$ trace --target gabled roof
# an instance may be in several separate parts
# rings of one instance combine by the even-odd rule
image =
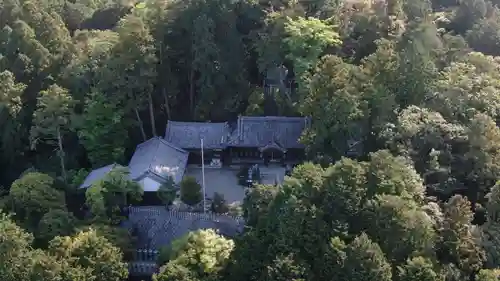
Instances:
[[[203,137],[203,146],[207,149],[220,149],[225,148],[229,132],[229,127],[227,122],[221,123],[195,122],[188,122],[168,121],[168,122],[165,134],[165,140],[183,149],[201,149],[201,140]]]
[[[159,137],[155,137],[138,145],[129,163],[130,177],[134,180],[138,180],[149,175],[164,181],[170,176],[172,177],[175,183],[179,183],[182,180],[187,163],[188,156],[188,152],[175,146]]]
[[[128,220],[123,223],[123,227],[134,230],[137,238],[137,244],[138,248],[146,248],[154,250],[158,250],[163,246],[169,246],[171,242],[179,238],[192,231],[203,229],[216,229],[221,235],[233,237],[243,230],[244,222],[242,218],[223,215],[184,212],[173,210],[168,210],[160,206],[142,206],[140,207],[130,207]]]
[[[238,119],[237,125],[231,137],[231,140],[228,145],[230,146],[245,147],[264,147],[264,146],[277,144],[284,149],[297,148],[302,148],[304,147],[299,141],[300,136],[309,123],[309,119],[304,117],[289,117],[267,116],[240,116]]]
[[[106,176],[111,170],[117,167],[122,167],[121,165],[114,163],[94,170],[86,177],[84,181],[79,187],[80,188],[87,188],[91,186],[94,183],[100,180]]]

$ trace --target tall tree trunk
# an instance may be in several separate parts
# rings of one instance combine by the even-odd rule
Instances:
[[[195,91],[194,84],[194,73],[195,75],[194,67],[192,64],[191,67],[189,77],[189,82],[190,86],[189,90],[190,106],[190,112],[193,118],[194,118],[194,89]]]
[[[171,115],[169,101],[168,97],[166,92],[164,83],[161,83],[161,86],[162,94],[164,98],[164,103],[165,109],[167,116],[167,120],[169,120],[171,119]],[[160,58],[159,59],[161,67],[160,69],[163,73],[164,69],[163,62],[163,45],[164,44],[160,43],[159,50],[160,54]]]
[[[171,114],[170,109],[169,100],[168,96],[164,87],[162,85],[162,92],[164,99],[164,104],[167,116],[167,119],[170,120],[171,118]]]
[[[141,118],[140,117],[139,113],[137,108],[135,106],[134,111],[136,116],[140,129],[144,142],[145,141],[147,140],[147,136],[146,136],[143,123]]]
[[[151,93],[149,93],[148,98],[149,108],[150,120],[152,129],[152,133],[155,138],[157,135],[155,119],[153,107],[153,101]]]
[[[61,133],[59,127],[57,129],[58,147],[58,155],[60,159],[61,171],[64,182],[66,182],[67,177],[66,174],[64,151],[63,149],[62,138]]]

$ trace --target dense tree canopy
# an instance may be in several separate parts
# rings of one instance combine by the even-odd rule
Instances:
[[[154,278],[158,280],[243,280],[438,281],[497,280],[500,274],[500,73],[500,0],[384,0],[380,1],[320,0],[222,0],[108,1],[0,0],[0,231],[0,275],[5,281],[46,280],[77,281],[125,280],[127,276],[125,260],[131,256],[133,237],[119,226],[126,206],[142,199],[141,186],[128,178],[125,170],[117,167],[83,193],[77,188],[90,170],[113,163],[124,164],[137,144],[165,131],[166,120],[219,122],[233,120],[239,115],[307,116],[312,121],[299,140],[305,145],[307,161],[294,169],[281,185],[256,185],[249,189],[242,206],[246,224],[243,234],[231,240],[209,229],[192,233],[172,244],[168,261]],[[203,200],[199,184],[192,178],[182,181],[181,200],[192,206]],[[176,196],[173,181],[163,185],[156,196],[165,205],[171,205]],[[214,212],[228,212],[222,196],[211,202]]]

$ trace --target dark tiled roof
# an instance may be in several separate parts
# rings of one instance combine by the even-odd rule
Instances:
[[[89,174],[79,188],[87,188],[91,186],[92,184],[101,179],[106,175],[113,169],[116,167],[121,167],[123,166],[114,163],[94,170]]]
[[[183,150],[164,140],[158,137],[154,137],[147,141],[138,145],[129,163],[130,175],[132,179],[137,180],[149,174],[159,177],[162,180],[166,180],[169,176],[173,177],[174,183],[179,183],[183,177],[187,163],[188,156],[188,152]]]
[[[165,140],[183,149],[201,149],[201,138],[203,138],[203,144],[205,149],[221,149],[225,147],[229,132],[229,127],[227,123],[188,122],[187,122],[168,121],[165,136]]]
[[[309,119],[302,117],[288,117],[266,116],[259,117],[253,116],[240,116],[235,129],[232,134],[229,146],[250,147],[262,147],[268,145],[277,145],[285,149],[296,148],[303,148],[303,145],[299,143],[299,139],[303,131],[308,125]]]
[[[222,235],[233,237],[243,230],[244,222],[242,218],[234,218],[227,216],[211,214],[194,213],[175,211],[171,211],[159,206],[147,206],[143,207],[131,207],[128,220],[125,224],[130,230],[134,230],[137,237],[137,248],[142,248],[159,250],[163,246],[168,246],[173,241],[192,231],[203,229],[215,229]]]

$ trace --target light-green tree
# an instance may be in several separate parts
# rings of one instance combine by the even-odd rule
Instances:
[[[170,260],[166,265],[162,266],[159,273],[153,276],[153,280],[157,281],[174,280],[216,280],[218,275],[228,262],[235,243],[219,235],[213,230],[201,230],[189,233],[187,237],[181,238],[176,244],[174,241],[174,246],[170,253]]]
[[[408,260],[403,266],[398,267],[397,280],[406,281],[418,280],[427,281],[442,281],[443,277],[440,273],[435,271],[434,266],[430,260],[419,256]]]
[[[364,233],[355,238],[346,248],[346,258],[344,266],[345,275],[347,280],[376,280],[385,281],[392,280],[392,276],[391,267],[380,248],[376,243],[372,242],[368,236]]]
[[[19,269],[19,265],[23,265],[25,259],[30,246],[33,240],[33,236],[24,231],[12,221],[9,217],[2,213],[0,215],[0,238],[2,242],[0,246],[0,273],[2,276],[2,280],[10,281],[19,280],[27,280],[28,270],[24,268]]]
[[[152,128],[153,136],[157,135],[155,124],[154,111],[153,84],[156,77],[156,68],[157,60],[155,52],[154,40],[152,37],[148,28],[140,18],[133,15],[129,15],[120,21],[116,29],[118,34],[118,40],[111,50],[110,56],[106,62],[105,66],[99,69],[101,78],[97,86],[100,93],[105,93],[112,103],[118,107],[124,109],[127,114],[132,113],[136,120],[140,130],[143,140],[147,141],[147,136],[143,120],[140,113],[143,109],[148,108]]]
[[[437,246],[437,251],[444,261],[453,263],[465,273],[471,273],[481,268],[485,259],[485,253],[478,243],[479,242],[473,234],[471,224],[473,217],[470,202],[465,198],[459,195],[456,195],[449,199],[444,208],[444,219],[439,229],[440,240]]]
[[[64,261],[71,269],[62,273],[64,280],[74,280],[74,274],[84,271],[87,274],[84,280],[102,280],[121,281],[128,277],[128,271],[126,263],[122,262],[123,256],[119,249],[111,244],[108,240],[101,236],[100,237],[94,229],[86,232],[80,232],[73,236],[57,237],[50,242],[49,249],[50,253],[59,259]]]
[[[359,94],[361,81],[358,82],[360,71],[359,67],[344,62],[340,57],[327,55],[319,61],[309,82],[308,88],[309,92],[303,96],[298,104],[300,112],[305,116],[311,116],[311,126],[305,132],[303,138],[303,142],[307,145],[310,155],[314,155],[321,154],[333,157],[335,159],[345,155],[348,149],[348,141],[352,138],[359,136],[359,128],[358,123],[363,115],[362,106],[363,102]]]
[[[125,260],[130,260],[133,256],[133,254],[136,250],[134,246],[136,241],[134,236],[131,235],[128,230],[119,226],[115,226],[97,222],[99,223],[93,223],[89,225],[78,227],[75,232],[87,232],[92,230],[96,232],[98,236],[103,237],[108,241],[114,246],[121,250],[123,254]]]
[[[69,131],[73,112],[73,101],[67,90],[55,84],[50,86],[47,90],[40,92],[37,109],[33,115],[33,125],[30,132],[32,145],[34,149],[40,143],[51,145],[55,145],[57,148],[57,155],[60,160],[61,174],[64,180],[66,180],[66,173],[65,154],[63,145],[64,143],[64,135]]]
[[[90,95],[86,101],[84,112],[80,117],[76,128],[82,144],[86,149],[89,159],[94,167],[101,167],[111,162],[120,162],[124,156],[124,151],[128,134],[127,128],[130,121],[126,116],[124,110],[121,106],[110,101],[101,93],[95,92]]]
[[[341,42],[339,34],[335,31],[333,26],[316,18],[305,18],[299,17],[295,19],[288,17],[284,24],[284,30],[285,34],[284,43],[287,53],[286,58],[290,59],[294,64],[294,73],[301,83],[301,87],[306,87],[305,82],[307,78],[307,72],[317,63],[325,48],[339,45]]]
[[[123,167],[115,167],[101,179],[88,188],[85,194],[86,200],[86,204],[89,208],[94,218],[99,221],[103,220],[115,223],[121,221],[122,217],[121,213],[124,207],[128,206],[132,202],[139,202],[142,198],[144,191],[138,183],[129,179],[129,173],[127,168]]]
[[[16,83],[14,75],[9,71],[4,71],[0,73],[0,105],[1,111],[5,109],[15,118],[20,111],[22,106],[21,95],[27,86],[21,83]]]
[[[429,257],[433,257],[436,235],[433,222],[429,218],[427,214],[414,202],[397,196],[389,195],[380,195],[368,203],[364,209],[362,218],[365,222],[364,229],[374,241],[378,243],[392,264],[401,264],[409,257],[417,255],[421,255]]]
[[[498,279],[500,276],[500,270],[498,269],[484,269],[480,270],[476,277],[478,281],[489,281],[498,280]]]

